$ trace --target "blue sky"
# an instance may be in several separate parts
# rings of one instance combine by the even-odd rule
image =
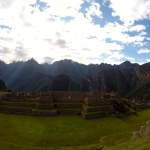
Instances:
[[[150,61],[150,0],[129,0],[131,1],[123,0],[120,1],[116,0],[45,0],[0,0],[0,59],[8,63],[15,61],[25,61],[31,58],[33,58],[40,63],[52,63],[55,61],[65,59],[71,59],[80,63],[88,64],[92,63],[94,64],[99,63],[119,64],[127,60],[134,63],[134,62],[142,64]]]

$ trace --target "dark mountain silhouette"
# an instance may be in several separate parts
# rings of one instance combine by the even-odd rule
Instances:
[[[133,68],[138,67],[136,66],[140,66],[136,63],[133,63],[133,64],[128,61],[126,61],[124,62],[119,65],[119,69]]]
[[[144,64],[140,66],[135,69],[135,73],[136,75],[132,78],[131,83],[132,86],[131,87],[128,92],[128,93],[125,94],[126,97],[129,98],[135,97],[141,100],[150,100],[150,62],[145,64]]]
[[[141,100],[150,100],[150,63],[146,63],[146,64],[139,66],[135,68],[121,69],[120,70],[116,69],[112,69],[104,70],[96,74],[92,79],[90,78],[84,78],[80,83],[80,87],[83,87],[79,90],[83,90],[84,89],[88,91],[94,90],[97,91],[111,92],[112,91],[116,92],[117,91],[120,95],[125,97],[128,98],[137,98]]]
[[[81,64],[77,62],[73,62],[72,60],[64,59],[66,60],[57,61],[52,64],[43,64],[44,67],[46,71],[46,75],[47,74],[54,76],[61,74],[64,74],[70,77],[74,82],[78,82],[82,80],[85,76],[89,76],[92,77],[102,70],[115,69],[133,68],[134,68],[140,65],[136,64],[133,64],[127,61],[119,65],[112,65],[104,63],[99,64],[93,64],[87,65]]]
[[[84,92],[89,91],[94,91],[95,89],[94,90],[94,85],[93,78],[89,76],[85,76],[81,81],[79,85],[78,84],[78,89],[80,89],[80,91],[86,91]]]
[[[77,91],[78,90],[76,86],[71,79],[67,76],[63,74],[61,74],[55,77],[54,78],[52,82],[51,90],[54,91]]]
[[[7,91],[8,89],[5,84],[3,80],[0,79],[0,91]]]
[[[13,62],[9,64],[6,64],[2,61],[0,61],[0,77],[12,91],[47,91],[51,90],[64,91],[73,91],[77,90],[82,91],[103,91],[107,92],[116,91],[122,96],[129,98],[135,97],[137,96],[141,99],[147,99],[150,97],[149,92],[150,94],[150,63],[147,63],[141,66],[135,63],[133,64],[128,61],[123,62],[119,65],[112,65],[104,63],[98,64],[93,64],[87,65],[78,63],[71,60],[67,60],[67,59],[55,62],[52,64],[40,64],[33,59],[23,62],[24,61],[18,62]]]
[[[63,74],[69,76],[73,81],[77,82],[79,81],[85,76],[86,72],[86,68],[87,66],[83,64],[80,64],[76,62],[74,62],[71,60],[70,60],[64,59],[66,60],[57,61],[52,64],[43,64],[44,67],[46,71],[46,74],[49,74],[53,76],[58,76],[56,75]]]

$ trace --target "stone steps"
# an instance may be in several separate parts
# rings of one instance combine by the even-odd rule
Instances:
[[[54,102],[83,102],[83,100],[82,99],[70,98],[71,99],[67,98],[59,98],[55,97],[57,98],[53,97]]]
[[[32,108],[28,107],[23,107],[9,106],[0,105],[0,112],[5,113],[19,114],[24,114],[29,115],[27,114],[32,114]]]
[[[37,103],[36,106],[37,109],[54,109],[55,107],[54,108],[54,103]]]
[[[111,106],[108,99],[104,99],[104,97],[101,98],[98,94],[98,96],[94,98],[92,95],[92,97],[87,93],[77,92],[73,93],[69,92],[60,92],[40,93],[17,93],[19,92],[10,94],[4,96],[0,101],[0,112],[4,113],[21,114],[27,115],[42,116],[46,116],[67,115],[81,115],[86,119],[94,118],[98,118],[110,115],[111,110]]]
[[[87,113],[84,111],[82,111],[81,114],[85,119],[98,118],[104,117],[104,115],[103,111],[94,112],[88,113]]]
[[[42,110],[33,108],[25,107],[20,107],[10,106],[6,106],[0,105],[0,112],[4,113],[13,114],[18,114],[29,115],[44,116],[52,116],[57,115],[57,110],[45,110],[47,109]]]
[[[8,106],[12,106],[25,107],[32,107],[36,108],[37,103],[35,102],[18,102],[12,101],[14,102],[8,101],[0,101],[0,107],[1,105]]]
[[[111,111],[111,105],[107,105],[95,106],[89,106],[85,104],[83,104],[83,110],[86,112],[91,112],[104,111]]]
[[[59,109],[61,108],[57,109],[57,114],[60,115],[81,115],[81,113],[82,109],[70,109],[68,108],[64,109]]]
[[[2,100],[13,102],[39,102],[39,98],[38,97],[32,98],[28,98],[22,97],[24,98],[18,97],[7,97]]]
[[[74,108],[75,110],[75,108],[79,109],[83,109],[82,108],[83,103],[75,103],[67,102],[69,103],[65,102],[66,103],[61,102],[63,103],[54,103],[54,107],[57,108],[67,108],[65,109],[70,108]]]
[[[35,116],[56,116],[57,114],[57,110],[45,110],[33,109],[32,111],[32,115]]]

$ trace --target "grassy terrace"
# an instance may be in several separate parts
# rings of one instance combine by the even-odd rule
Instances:
[[[0,149],[13,150],[21,150],[19,149],[26,150],[48,150],[61,149],[59,150],[68,149],[77,149],[81,150],[88,149],[95,146],[98,147],[105,144],[108,150],[110,146],[112,150],[113,149],[122,149],[130,144],[133,150],[136,145],[140,146],[136,142],[131,142],[132,131],[140,130],[140,126],[145,125],[146,121],[150,119],[150,109],[139,111],[137,116],[131,115],[125,118],[120,119],[111,117],[92,119],[87,120],[79,116],[61,116],[47,117],[16,115],[8,114],[4,114],[0,113]],[[149,146],[147,141],[146,148]],[[149,140],[143,139],[141,140],[145,141]],[[145,147],[142,144],[141,147]]]

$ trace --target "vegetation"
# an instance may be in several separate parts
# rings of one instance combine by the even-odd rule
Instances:
[[[145,81],[147,82],[142,83],[142,84],[135,87],[128,92],[124,97],[127,98],[137,97],[143,100],[148,100],[146,101],[150,100],[150,93],[149,95],[150,91],[150,80]]]
[[[144,125],[148,119],[149,121],[150,109],[146,109],[148,110],[143,110],[137,113],[137,116],[133,115],[127,116],[128,117],[118,119],[118,118],[109,117],[96,119],[92,119],[88,120],[84,119],[80,116],[68,116],[46,117],[36,117],[20,115],[0,114],[0,121],[1,119],[0,128],[0,144],[2,150],[14,150],[18,149],[25,150],[52,150],[61,149],[59,150],[68,149],[77,149],[82,150],[91,149],[94,147],[98,147],[107,146],[103,149],[125,149],[126,146],[131,147],[135,150],[137,146],[142,148],[146,148],[150,147],[150,143],[148,143],[148,139],[140,139],[139,142],[130,140],[132,135],[132,131],[136,131],[140,129],[140,126]],[[142,144],[145,143],[145,145]]]

